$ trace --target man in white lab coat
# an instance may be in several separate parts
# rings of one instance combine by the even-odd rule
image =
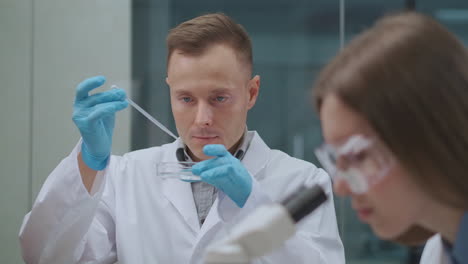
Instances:
[[[115,112],[127,107],[124,90],[116,89],[92,95],[87,93],[104,84],[106,78],[98,76],[88,79],[78,85],[74,107],[73,119],[83,137],[73,150],[48,177],[39,194],[30,213],[26,215],[20,233],[20,238],[24,260],[28,263],[145,263],[201,263],[204,249],[236,221],[261,204],[279,200],[303,184],[321,184],[332,199],[330,180],[326,173],[312,164],[291,157],[280,151],[270,149],[256,132],[246,130],[247,111],[254,106],[261,85],[259,76],[252,77],[252,55],[250,39],[244,29],[223,14],[209,14],[185,22],[173,29],[168,36],[168,69],[167,82],[170,88],[172,110],[180,137],[173,143],[129,153],[121,157],[110,155]],[[338,234],[333,201],[329,199],[299,226],[297,234],[279,250],[258,260],[262,263],[344,263],[343,247]],[[168,161],[199,161],[193,168],[193,173],[202,177],[200,182],[187,182],[176,179],[163,179],[156,174],[156,164]]]

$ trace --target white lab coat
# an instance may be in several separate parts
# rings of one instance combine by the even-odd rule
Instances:
[[[421,264],[451,264],[450,256],[448,254],[444,249],[444,246],[440,234],[436,234],[428,240],[424,248],[420,263]]]
[[[82,183],[77,163],[77,155],[80,151],[81,141],[48,177],[37,198],[30,213],[25,216],[20,232],[22,251],[26,263],[56,264],[87,263],[113,263],[118,260],[120,264],[194,263],[200,263],[207,246],[240,216],[245,215],[261,204],[280,199],[304,183],[323,185],[330,199],[304,220],[297,233],[283,248],[259,260],[260,263],[324,263],[337,264],[344,263],[344,250],[338,233],[329,177],[324,171],[307,162],[293,158],[278,150],[271,150],[256,133],[242,162],[253,177],[253,189],[244,207],[239,209],[225,194],[220,191],[203,225],[200,227],[190,183],[174,179],[160,179],[155,172],[155,165],[162,161],[177,161],[175,153],[179,142],[128,153],[122,157],[112,155],[109,166],[98,174],[90,196]]]

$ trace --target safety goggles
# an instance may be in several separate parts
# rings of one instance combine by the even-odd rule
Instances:
[[[345,180],[353,193],[360,194],[367,192],[373,185],[377,183],[386,175],[393,165],[393,158],[389,151],[375,139],[367,138],[362,135],[353,135],[344,143],[338,146],[333,146],[325,143],[314,151],[318,159],[334,181],[341,180]]]

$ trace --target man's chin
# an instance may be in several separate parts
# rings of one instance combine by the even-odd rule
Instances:
[[[201,161],[213,158],[212,156],[208,156],[203,153],[203,147],[208,144],[204,144],[206,145],[199,144],[195,144],[191,143],[193,144],[188,145],[188,153],[193,161]]]
[[[191,157],[193,161],[197,161],[196,162],[205,160],[213,158],[212,156],[207,156],[202,152],[197,151],[195,152],[191,152]]]
[[[212,156],[206,156],[203,152],[203,150],[204,146],[214,144],[218,144],[225,145],[219,137],[214,138],[216,139],[203,140],[199,140],[196,138],[191,137],[185,144],[188,146],[190,157],[195,161],[200,161],[210,159],[214,157]]]

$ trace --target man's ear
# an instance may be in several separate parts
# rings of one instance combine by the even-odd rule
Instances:
[[[165,79],[167,85],[169,86],[169,81],[167,76]]]
[[[260,76],[258,75],[256,75],[249,81],[248,86],[248,92],[249,96],[248,101],[248,109],[251,109],[255,104],[259,93],[260,85]]]

